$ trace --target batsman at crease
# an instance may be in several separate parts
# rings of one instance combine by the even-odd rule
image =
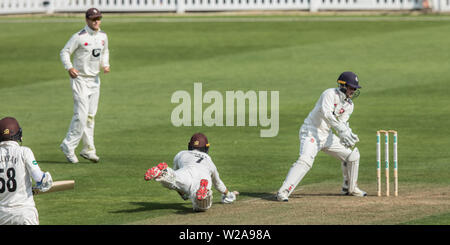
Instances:
[[[22,129],[17,120],[12,117],[6,117],[0,120],[0,225],[39,225],[39,216],[33,196],[33,179],[36,184],[35,188],[42,192],[46,192],[50,190],[53,184],[52,175],[48,172],[43,172],[39,166],[32,150],[26,146],[22,146]]]
[[[360,155],[358,148],[355,146],[359,139],[357,135],[353,133],[349,125],[348,121],[354,109],[353,100],[359,95],[360,89],[358,78],[356,74],[350,71],[346,71],[339,75],[337,82],[339,87],[326,89],[321,95],[314,108],[305,120],[299,131],[300,147],[300,155],[298,159],[291,167],[282,185],[279,189],[276,196],[278,201],[288,201],[289,197],[300,182],[311,168],[318,152],[322,151],[335,158],[341,161],[341,167],[343,175],[342,195],[365,196],[368,194],[357,187],[357,183]],[[336,131],[337,135],[333,134],[332,128]]]

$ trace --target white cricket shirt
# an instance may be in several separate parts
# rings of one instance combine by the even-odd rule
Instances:
[[[93,77],[97,76],[100,71],[101,67],[110,67],[109,60],[108,38],[106,33],[100,30],[96,31],[93,30],[86,25],[82,30],[74,34],[66,44],[60,53],[61,60],[66,70],[68,70],[73,67],[78,70],[80,76],[88,76]],[[71,61],[71,56],[73,53],[73,64]]]
[[[221,179],[220,179],[218,171],[210,156],[206,153],[196,150],[188,151],[190,150],[181,151],[175,156],[174,161],[173,169],[176,170],[187,166],[196,165],[200,164],[207,168],[211,176],[213,186],[220,192],[224,193],[227,188]]]
[[[41,181],[43,174],[37,162],[31,149],[25,146],[21,146],[15,141],[4,141],[0,143],[0,209],[5,208],[24,207],[29,206],[34,207],[35,205],[32,192],[32,177],[36,182]]]
[[[346,123],[350,117],[354,109],[354,105],[351,99],[346,98],[346,95],[337,88],[331,88],[326,90],[322,93],[313,110],[309,113],[308,117],[304,121],[304,126],[309,130],[317,130],[317,134],[320,140],[324,141],[332,131],[331,128],[335,128],[337,126],[342,123]]]

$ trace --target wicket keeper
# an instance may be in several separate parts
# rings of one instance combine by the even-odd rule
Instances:
[[[358,136],[353,133],[349,125],[348,121],[354,109],[353,100],[359,95],[360,89],[358,78],[356,74],[350,71],[346,71],[339,75],[337,82],[339,87],[326,89],[321,95],[314,108],[305,120],[299,131],[300,147],[299,159],[293,164],[289,171],[285,180],[279,190],[276,197],[278,201],[288,201],[289,197],[296,187],[311,168],[318,152],[322,151],[335,158],[341,161],[341,166],[344,179],[342,189],[342,194],[356,196],[367,196],[366,192],[358,188],[357,183],[360,156],[358,148],[353,148],[359,140]],[[336,131],[337,135],[333,134],[332,128]]]

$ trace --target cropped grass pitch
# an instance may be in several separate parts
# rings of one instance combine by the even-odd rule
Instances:
[[[375,131],[380,128],[393,128],[399,131],[399,191],[402,196],[402,186],[422,184],[445,186],[450,184],[449,160],[450,122],[449,85],[450,21],[431,16],[404,21],[400,15],[395,19],[375,16],[348,21],[353,17],[320,17],[296,17],[301,21],[281,21],[272,17],[258,17],[261,21],[232,21],[234,17],[220,17],[231,21],[215,21],[183,21],[183,18],[171,17],[159,22],[157,17],[122,17],[105,15],[102,26],[109,36],[112,72],[101,76],[102,82],[99,110],[96,119],[96,147],[102,162],[94,164],[82,160],[78,165],[67,164],[58,146],[64,137],[70,122],[73,104],[69,78],[59,59],[59,52],[71,35],[84,26],[83,17],[54,18],[50,17],[2,17],[0,28],[0,85],[1,91],[0,116],[15,116],[23,128],[24,144],[32,149],[42,169],[51,172],[54,180],[74,179],[78,186],[73,190],[35,197],[41,224],[126,224],[168,215],[191,212],[191,204],[157,184],[145,182],[143,176],[147,169],[164,160],[171,165],[175,153],[186,148],[190,136],[199,130],[207,135],[211,144],[210,153],[227,187],[241,192],[238,202],[261,194],[276,192],[298,154],[298,129],[324,89],[337,86],[336,80],[341,71],[352,70],[359,75],[362,93],[355,101],[355,110],[350,120],[351,127],[361,140],[358,144],[361,154],[359,186],[373,196],[376,185],[375,164]],[[171,94],[178,90],[192,91],[194,82],[202,82],[204,90],[280,91],[280,128],[278,137],[259,138],[259,127],[173,127],[170,121],[170,114],[175,105],[170,103]],[[329,191],[339,193],[342,178],[339,161],[319,152],[312,169],[299,186],[334,182],[336,188]],[[429,217],[407,217],[402,222],[418,224],[450,224],[449,209],[444,207],[441,212]],[[215,191],[215,203],[221,200]],[[203,17],[190,17],[199,20]]]

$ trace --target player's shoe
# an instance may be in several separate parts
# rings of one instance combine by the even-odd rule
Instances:
[[[73,153],[75,152],[70,152],[66,145],[63,142],[60,146],[60,147],[66,158],[68,162],[73,163],[78,163],[79,161],[75,154]]]
[[[280,191],[282,192],[278,192],[276,196],[277,200],[280,201],[284,202],[288,202],[288,195],[287,191]]]
[[[147,170],[145,174],[144,179],[148,181],[149,180],[157,178],[161,176],[168,167],[168,166],[164,161],[163,163],[159,163],[158,165]]]
[[[196,196],[198,200],[202,200],[206,199],[208,192],[207,185],[208,187],[208,180],[206,179],[202,179],[200,182],[200,186],[196,193]]]
[[[347,188],[342,188],[342,194],[345,195],[349,195],[362,197],[367,196],[367,192],[366,192],[362,190],[357,187],[355,187],[355,190],[351,193],[349,192]]]
[[[99,162],[100,158],[94,153],[88,153],[82,152],[81,151],[80,156],[92,162],[97,163]]]

